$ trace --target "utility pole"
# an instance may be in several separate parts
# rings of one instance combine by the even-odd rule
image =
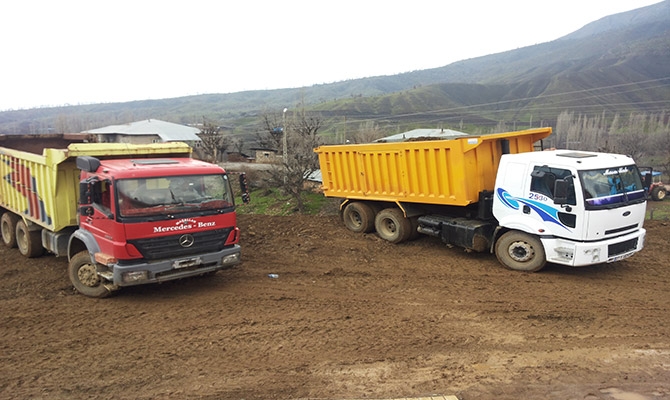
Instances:
[[[287,140],[286,117],[286,113],[288,109],[284,107],[283,112],[283,125],[282,129],[283,133],[283,156],[282,154],[284,165],[284,184],[288,183],[287,182],[288,167],[287,152]]]

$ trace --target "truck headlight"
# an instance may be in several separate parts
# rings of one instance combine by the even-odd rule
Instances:
[[[236,254],[231,254],[226,256],[222,258],[222,264],[224,265],[233,264],[239,262],[240,258],[240,254],[238,253],[234,253]]]

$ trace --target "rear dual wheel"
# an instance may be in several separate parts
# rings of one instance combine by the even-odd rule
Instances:
[[[24,220],[19,220],[16,225],[15,235],[16,243],[20,253],[24,256],[30,258],[38,257],[44,254],[44,247],[42,246],[41,235],[41,229],[30,231]]]
[[[412,235],[412,223],[410,219],[406,218],[401,210],[396,208],[387,208],[378,213],[375,219],[375,227],[378,234],[381,238],[393,243],[400,243],[408,240]]]
[[[372,232],[375,228],[375,213],[373,208],[368,204],[361,202],[352,202],[347,204],[343,212],[342,216],[344,224],[350,231],[357,233],[367,233]]]
[[[2,240],[6,247],[13,248],[17,247],[16,236],[16,226],[19,219],[16,215],[10,212],[4,212],[0,218],[0,228]]]

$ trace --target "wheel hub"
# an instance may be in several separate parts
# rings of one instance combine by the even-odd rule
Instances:
[[[96,269],[94,265],[88,264],[82,266],[77,272],[78,277],[80,282],[85,285],[89,287],[95,287],[99,284],[100,280]]]
[[[525,262],[529,261],[533,259],[535,253],[531,245],[525,242],[515,242],[510,245],[508,249],[508,253],[512,259],[518,262]]]

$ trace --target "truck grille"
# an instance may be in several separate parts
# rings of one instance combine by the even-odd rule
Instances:
[[[223,249],[225,241],[233,228],[225,228],[216,230],[192,233],[193,239],[193,244],[189,247],[182,247],[180,244],[180,239],[184,234],[180,234],[154,238],[127,241],[134,246],[141,252],[145,260],[156,260],[219,251]]]
[[[608,257],[610,257],[622,254],[635,250],[637,247],[638,242],[638,238],[634,238],[620,243],[612,244],[608,246]]]

